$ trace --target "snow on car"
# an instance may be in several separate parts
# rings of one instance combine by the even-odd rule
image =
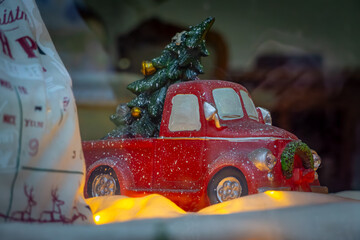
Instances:
[[[197,80],[170,85],[164,104],[159,136],[148,138],[139,137],[131,138],[117,138],[83,142],[83,148],[87,169],[85,191],[85,197],[91,197],[120,194],[132,197],[143,196],[147,194],[157,193],[169,198],[184,210],[196,211],[209,205],[268,190],[283,190],[315,192],[327,192],[327,188],[320,186],[316,171],[321,162],[320,156],[294,135],[282,129],[272,126],[270,113],[262,108],[256,108],[247,90],[242,86],[232,82],[213,80]]]

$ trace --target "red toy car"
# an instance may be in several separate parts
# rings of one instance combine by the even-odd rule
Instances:
[[[171,85],[168,90],[165,101],[159,137],[153,138],[132,138],[100,140],[83,142],[83,148],[87,169],[85,191],[86,197],[120,194],[133,197],[143,196],[146,194],[157,193],[167,197],[187,211],[196,211],[211,204],[229,200],[249,194],[253,194],[270,190],[288,190],[326,192],[328,188],[319,186],[316,171],[321,162],[320,157],[291,133],[271,125],[271,117],[267,110],[255,107],[246,89],[241,85],[225,81],[205,80],[197,80]]]

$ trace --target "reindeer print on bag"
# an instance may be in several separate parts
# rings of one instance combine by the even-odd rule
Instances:
[[[27,198],[27,204],[26,208],[22,211],[16,211],[12,213],[11,218],[12,220],[19,221],[25,221],[30,222],[37,221],[31,217],[31,215],[32,207],[36,205],[38,203],[34,200],[33,195],[33,188],[32,186],[29,192],[28,189],[28,188],[26,184],[24,186],[24,191],[25,195]]]
[[[12,221],[27,222],[52,223],[56,223],[73,224],[78,218],[82,221],[86,221],[87,217],[79,211],[77,207],[76,208],[77,203],[76,202],[72,209],[73,210],[73,214],[71,218],[67,218],[62,212],[62,208],[65,202],[59,198],[58,188],[51,189],[52,206],[51,210],[45,210],[41,212],[39,218],[34,218],[32,215],[32,208],[36,207],[37,203],[34,199],[34,187],[29,188],[25,183],[24,188],[24,193],[27,198],[27,204],[23,210],[13,211],[8,219]],[[0,218],[6,218],[5,214],[0,213]]]

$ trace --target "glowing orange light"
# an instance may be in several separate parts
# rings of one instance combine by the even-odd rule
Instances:
[[[283,192],[277,191],[266,191],[265,194],[272,197],[272,198],[276,200],[280,200],[284,199],[284,195]]]
[[[168,218],[184,216],[186,213],[174,203],[168,199],[162,196],[156,194],[152,194],[141,198],[131,198],[123,196],[109,196],[86,199],[87,204],[90,206],[94,216],[94,221],[97,225],[118,222],[131,221],[129,220],[152,218]],[[345,199],[324,194],[318,194],[301,192],[279,191],[268,191],[264,193],[251,195],[207,207],[194,214],[205,215],[226,214],[255,211],[264,211],[274,209],[287,208],[297,206],[344,201]]]
[[[177,217],[181,216],[186,213],[174,203],[168,199],[159,195],[153,194],[144,197],[138,198],[130,198],[123,196],[111,196],[101,197],[86,199],[87,204],[89,204],[91,208],[94,215],[94,222],[98,225],[115,222],[120,222],[132,220],[136,219],[155,218],[166,218]]]
[[[132,198],[125,198],[127,199],[123,199],[120,203],[116,204],[116,207],[123,209],[129,210],[130,209],[135,205],[135,200]]]

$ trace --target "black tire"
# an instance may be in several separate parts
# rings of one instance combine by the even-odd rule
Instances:
[[[223,200],[219,199],[218,194],[218,189],[219,183],[220,183],[227,178],[231,178],[232,177],[236,179],[240,185],[241,189],[241,191],[239,191],[239,195],[236,198],[248,195],[248,188],[247,183],[245,177],[241,171],[233,167],[226,167],[221,170],[215,174],[213,178],[210,181],[208,185],[207,192],[209,199],[210,203],[213,204],[223,202]],[[234,198],[229,199],[230,200]]]
[[[115,172],[112,168],[108,166],[103,165],[101,166],[100,166],[93,171],[90,176],[87,183],[87,193],[89,197],[96,197],[96,193],[95,195],[93,189],[93,184],[96,179],[100,178],[105,175],[110,176],[111,180],[115,182],[116,183],[112,184],[115,188],[111,193],[112,194],[105,194],[100,196],[113,195],[120,195],[120,185],[117,176]]]

